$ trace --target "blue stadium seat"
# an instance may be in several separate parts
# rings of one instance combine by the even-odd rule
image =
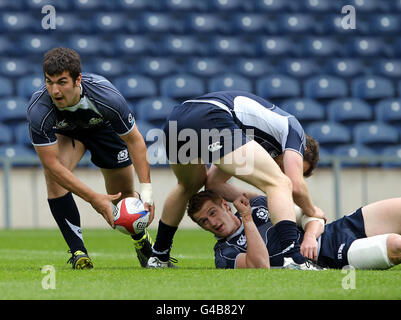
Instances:
[[[379,1],[373,0],[362,0],[364,1],[358,0],[351,0],[346,3],[355,7],[356,12],[360,11],[362,13],[372,13],[376,12],[380,10],[380,6]]]
[[[327,62],[325,70],[330,74],[332,74],[341,78],[352,78],[361,75],[365,70],[362,61],[359,59],[355,59],[343,58],[345,59],[338,58],[334,58],[336,59],[331,59]]]
[[[131,74],[126,76],[115,78],[114,83],[116,87],[122,94],[126,99],[137,99],[145,97],[153,96],[157,96],[157,88],[155,83],[152,78],[137,74]]]
[[[109,33],[113,32],[119,33],[123,32],[126,24],[127,24],[126,17],[124,13],[102,12],[98,12],[100,13],[96,13],[92,19],[93,27],[93,32],[103,33],[107,32]]]
[[[386,157],[394,157],[397,159],[396,161],[386,160],[382,162],[382,167],[385,168],[390,168],[401,167],[401,145],[397,145],[393,146],[385,147],[382,151],[380,155]]]
[[[225,24],[221,17],[216,14],[208,13],[189,13],[185,18],[185,25],[189,32],[194,33],[217,33],[224,32],[226,29]]]
[[[321,146],[319,146],[319,157],[318,168],[326,168],[331,166],[331,162],[326,160],[325,161],[325,157],[327,157],[331,155],[329,151],[323,147]]]
[[[243,5],[244,1],[240,0],[207,0],[210,4],[210,9],[213,9],[217,11],[237,11],[243,9]]]
[[[67,12],[62,12],[58,13],[57,11],[56,20],[56,27],[57,33],[63,32],[68,33],[78,33],[82,30],[81,27],[83,22],[82,21],[80,17],[75,14]]]
[[[387,53],[386,51],[386,47],[382,39],[377,38],[373,37],[354,37],[350,39],[348,46],[348,55],[355,57],[374,57],[383,56]]]
[[[312,36],[310,36],[302,41],[302,45],[305,56],[310,57],[308,56],[319,58],[317,57],[322,57],[337,56],[341,53],[340,46],[336,39],[332,38]]]
[[[264,76],[275,71],[273,67],[264,59],[258,58],[237,58],[232,64],[233,71],[238,73],[246,77],[251,78],[256,78]]]
[[[397,59],[398,60],[392,59],[388,59],[386,60],[381,60],[377,62],[374,63],[373,71],[377,74],[385,77],[386,78],[401,79],[401,60]]]
[[[199,78],[186,74],[174,74],[176,75],[169,76],[162,79],[160,85],[161,95],[178,99],[185,98],[190,98],[199,96],[205,93],[204,83]]]
[[[0,77],[0,97],[3,96],[9,96],[13,94],[13,84],[11,80],[4,77]]]
[[[205,1],[191,0],[165,0],[165,5],[167,9],[168,10],[172,12],[179,11],[191,12],[199,10],[206,10],[207,8],[207,2]]]
[[[256,11],[266,12],[267,13],[276,12],[280,12],[280,13],[288,11],[290,9],[290,5],[289,5],[291,0],[256,0]]]
[[[380,151],[384,148],[389,146],[399,144],[399,133],[397,129],[390,125],[384,123],[376,122],[367,123],[357,124],[354,128],[353,132],[354,142],[360,144],[373,148]]]
[[[11,39],[4,35],[0,35],[0,56],[15,56],[19,53],[17,49],[16,48],[14,41],[11,40]]]
[[[59,0],[26,0],[22,1],[27,8],[32,12],[41,12],[42,8],[46,5],[51,5],[55,7],[57,12],[58,11],[64,11],[71,10],[72,8],[72,3],[71,1]]]
[[[173,33],[180,30],[179,20],[173,18],[173,16],[168,13],[152,12],[142,12],[139,17],[139,27],[141,32],[148,33],[164,33],[169,32]]]
[[[342,144],[347,144],[351,143],[352,136],[348,128],[338,123],[330,122],[324,121],[326,122],[316,122],[311,124],[306,128],[305,132],[310,135],[318,141],[321,146],[327,149],[327,151],[332,152],[334,148]]]
[[[230,73],[226,73],[212,78],[208,82],[208,91],[210,92],[230,90],[238,90],[252,92],[252,85],[251,81],[246,78],[236,74]]]
[[[264,98],[284,99],[288,98],[297,97],[301,95],[301,89],[298,81],[292,78],[285,75],[277,74],[273,74],[268,76],[260,78],[256,83],[256,90],[257,94]]]
[[[367,158],[378,155],[370,148],[362,145],[356,144],[347,144],[336,147],[333,151],[333,155],[337,156],[348,157],[354,159],[358,159],[356,158],[363,157]],[[357,160],[341,162],[343,167],[359,167],[362,165],[373,166],[377,166],[377,162],[371,160],[365,161],[360,160],[355,162]]]
[[[11,78],[23,76],[30,73],[32,70],[32,66],[28,61],[24,59],[2,58],[0,60],[0,74],[6,77],[10,77]]]
[[[146,57],[139,61],[137,68],[140,72],[148,76],[155,77],[162,77],[172,73],[175,69],[176,71],[177,65],[174,59],[165,57]]]
[[[387,123],[397,128],[401,134],[401,100],[398,98],[394,98],[392,99],[385,99],[380,101],[375,105],[376,117],[376,121]]]
[[[340,123],[347,126],[351,128],[355,125],[364,121],[373,121],[373,112],[371,107],[367,103],[362,100],[355,98],[340,98],[342,99],[337,99],[330,102],[327,107],[328,120],[331,121]]]
[[[401,24],[399,20],[399,15],[391,14],[375,14],[370,16],[369,27],[370,25],[370,32],[371,34],[375,34],[381,36],[383,36],[391,34],[398,34],[401,30]]]
[[[120,34],[115,37],[114,45],[119,55],[125,55],[129,56],[138,55],[147,55],[153,48],[153,42],[148,37],[140,35],[130,35]]]
[[[20,97],[29,98],[31,97],[33,93],[37,91],[45,84],[44,82],[44,78],[42,74],[39,74],[35,75],[31,75],[22,77],[17,80],[17,93]]]
[[[237,56],[246,55],[251,53],[247,43],[242,38],[234,36],[216,36],[211,40],[210,47],[211,53],[215,55],[222,56]]]
[[[174,107],[180,103],[173,99],[166,97],[151,97],[139,101],[136,105],[136,119],[145,121],[157,127],[161,128],[164,123]]]
[[[266,29],[265,30],[267,22],[265,14],[253,13],[238,13],[232,17],[231,24],[233,31],[237,33],[248,33],[252,34],[257,33],[263,33]]]
[[[19,42],[18,46],[21,55],[22,53],[24,56],[37,55],[43,55],[47,51],[57,46],[53,38],[50,36],[34,34],[30,34],[28,35],[24,35]]]
[[[113,2],[115,1],[92,0],[73,0],[73,4],[75,9],[79,11],[92,11],[90,12],[104,10],[109,10],[113,9]]]
[[[23,9],[24,4],[22,1],[8,0],[1,0],[0,3],[0,11],[18,10]]]
[[[365,76],[354,78],[351,83],[352,96],[367,100],[370,99],[381,99],[393,97],[395,94],[395,89],[391,80],[381,77],[371,75],[373,76]]]
[[[23,33],[32,31],[39,22],[40,26],[40,21],[35,20],[29,13],[15,12],[10,11],[0,12],[0,28],[3,32],[8,33],[15,33],[19,32]]]
[[[10,127],[4,124],[0,124],[0,145],[2,145],[11,144],[13,140],[13,135],[12,131]]]
[[[302,0],[302,6],[305,11],[312,13],[325,13],[333,11],[337,8],[336,7],[331,0]]]
[[[284,73],[287,74],[292,77],[298,78],[302,78],[309,77],[315,74],[318,70],[317,65],[315,60],[309,59],[299,59],[295,58],[293,59],[288,59],[284,60],[281,64],[280,70]]]
[[[115,4],[117,10],[124,11],[142,11],[151,8],[151,2],[147,0],[114,0]]]
[[[219,58],[199,57],[190,57],[185,64],[185,71],[196,76],[206,78],[212,77],[224,71],[227,67],[223,61]]]
[[[299,13],[284,13],[278,17],[277,26],[281,31],[282,33],[287,34],[307,34],[313,32],[314,26],[313,16],[307,14]]]
[[[32,142],[31,144],[30,136],[29,127],[27,123],[25,122],[26,123],[22,123],[15,126],[14,131],[15,141],[17,145],[20,145],[28,147],[32,147]]]
[[[300,121],[304,128],[312,122],[317,121],[325,121],[325,111],[323,105],[314,100],[306,98],[296,98],[294,99],[289,99],[284,101],[280,104],[280,108],[281,108],[293,115]]]
[[[77,51],[80,55],[85,56],[85,55],[89,56],[98,55],[101,53],[104,48],[104,46],[103,42],[98,36],[92,35],[73,35],[68,38],[67,42],[69,47]]]
[[[343,79],[334,76],[321,74],[322,75],[315,76],[311,78],[306,79],[304,83],[304,92],[306,97],[317,99],[327,99],[338,98],[347,96],[348,92],[348,88],[346,83]]]
[[[341,13],[341,9],[335,14],[330,14],[326,16],[322,23],[317,26],[317,30],[319,34],[334,35],[339,35],[350,34],[355,35],[355,33],[359,34],[363,30],[367,29],[365,22],[358,19],[358,27],[355,29],[345,29],[342,23],[344,17]]]
[[[259,55],[264,57],[267,56],[276,56],[280,57],[285,56],[290,56],[294,54],[293,45],[293,41],[288,38],[280,36],[263,36],[257,38],[256,44]]]
[[[24,158],[30,159],[34,157],[35,153],[33,149],[23,146],[10,144],[8,145],[4,145],[0,146],[0,156],[13,159]]]
[[[118,77],[116,76],[121,76],[126,72],[127,68],[126,64],[121,60],[115,58],[111,59],[105,58],[96,58],[98,59],[94,59],[92,66],[93,66],[93,72],[97,74],[99,74],[107,78]]]
[[[160,45],[159,50],[162,50],[165,54],[175,56],[188,55],[188,56],[192,55],[196,55],[200,52],[199,41],[195,36],[185,35],[168,35],[162,38]]]
[[[1,107],[0,120],[1,122],[11,124],[9,123],[21,122],[21,121],[25,122],[27,117],[28,99],[24,98],[17,96],[19,97],[12,97],[4,98],[0,99],[0,109]]]

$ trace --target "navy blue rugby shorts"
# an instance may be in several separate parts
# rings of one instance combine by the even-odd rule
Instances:
[[[202,103],[188,102],[175,107],[169,116],[163,128],[165,138],[164,143],[166,150],[166,154],[170,163],[181,164],[185,164],[200,158],[203,164],[208,164],[214,162],[250,141],[241,128],[236,124],[232,115],[227,111],[219,107],[209,103]]]
[[[340,269],[348,264],[347,253],[353,241],[362,238],[366,238],[363,215],[362,214],[362,208],[360,208],[351,214],[343,217],[326,225],[324,232],[321,237],[321,246],[318,258],[318,264],[325,267],[332,268],[336,268]]]
[[[56,130],[55,132],[62,135],[67,136],[75,140],[81,141],[90,152],[91,156],[91,160],[97,167],[107,169],[114,169],[126,167],[132,164],[126,144],[115,132],[110,126],[106,127],[95,128],[75,130]]]

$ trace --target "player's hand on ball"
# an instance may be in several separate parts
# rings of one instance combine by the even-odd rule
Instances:
[[[109,225],[113,228],[114,228],[114,219],[112,211],[110,204],[113,200],[118,200],[121,196],[121,192],[117,193],[119,194],[111,195],[106,195],[97,193],[92,199],[90,202],[92,206],[98,213],[102,215]]]
[[[151,224],[154,218],[154,213],[155,209],[154,202],[151,206],[148,202],[144,203],[145,210],[148,211],[150,216],[149,217],[149,221],[147,225],[147,227]]]

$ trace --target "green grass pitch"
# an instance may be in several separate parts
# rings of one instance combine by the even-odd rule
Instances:
[[[94,270],[72,270],[71,265],[65,263],[71,255],[67,253],[67,247],[58,230],[0,230],[0,300],[65,300],[76,299],[95,300],[99,299],[114,300],[266,300],[274,299],[329,300],[361,300],[372,299],[401,300],[401,266],[384,271],[356,270],[353,279],[350,273],[344,273],[340,270],[330,270],[318,272],[289,270],[218,270],[214,269],[213,252],[214,239],[212,235],[200,230],[178,230],[174,242],[172,256],[179,260],[178,269],[151,270],[141,268],[137,260],[132,243],[129,237],[115,230],[96,230],[90,229],[83,232],[86,246],[94,263]],[[49,273],[42,273],[42,267],[49,265],[54,267],[53,280],[54,288],[45,289],[50,283]],[[154,239],[156,231],[152,229],[151,234]]]

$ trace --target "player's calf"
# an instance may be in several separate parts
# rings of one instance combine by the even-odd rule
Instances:
[[[389,234],[387,240],[387,251],[390,262],[396,265],[401,263],[401,235],[397,234]]]

